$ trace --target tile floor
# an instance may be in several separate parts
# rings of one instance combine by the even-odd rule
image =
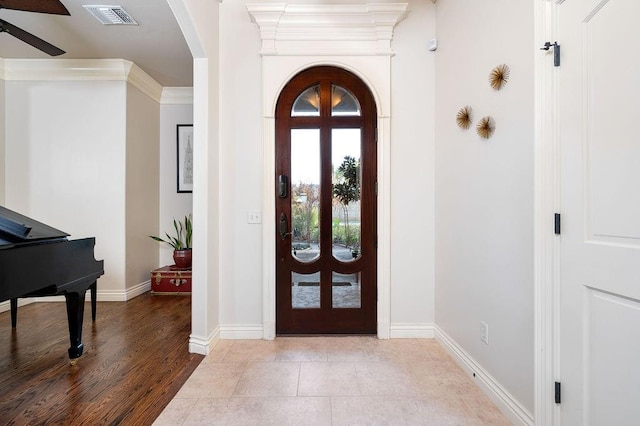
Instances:
[[[507,425],[511,424],[477,386],[455,363],[438,342],[432,339],[403,339],[379,340],[375,337],[347,336],[343,337],[280,337],[273,341],[251,340],[221,340],[203,361],[153,425],[378,425]]]

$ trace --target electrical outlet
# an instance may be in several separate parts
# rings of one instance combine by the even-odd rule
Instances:
[[[248,211],[247,216],[247,223],[252,224],[260,224],[261,222],[261,211],[257,210],[255,211]]]
[[[488,324],[486,323],[481,321],[480,338],[484,343],[488,345],[488,333],[489,335]]]

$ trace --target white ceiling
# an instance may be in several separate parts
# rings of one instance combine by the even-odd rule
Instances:
[[[132,61],[164,87],[192,87],[192,57],[181,31],[166,0],[117,0],[113,1],[79,0],[61,0],[72,16],[64,16],[0,9],[0,18],[27,31],[67,52],[54,58],[73,59],[121,58]],[[98,4],[121,6],[138,22],[139,26],[113,25],[103,25],[81,6]],[[37,58],[44,59],[52,57],[6,33],[0,33],[0,58]]]

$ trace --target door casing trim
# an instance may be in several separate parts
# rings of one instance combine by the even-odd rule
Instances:
[[[535,103],[534,180],[534,361],[534,424],[555,425],[560,424],[560,405],[554,403],[553,383],[560,378],[559,363],[560,336],[558,319],[559,315],[560,255],[560,239],[554,232],[552,219],[554,212],[561,212],[560,152],[559,129],[560,124],[558,118],[559,100],[557,91],[559,67],[554,67],[548,55],[538,54],[534,63]],[[563,1],[553,0],[539,0],[534,9],[534,37],[536,41],[556,40],[558,32],[558,6]]]

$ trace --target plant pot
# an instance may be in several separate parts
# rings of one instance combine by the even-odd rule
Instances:
[[[186,249],[184,250],[174,250],[173,257],[176,267],[180,269],[186,269],[191,268],[192,264],[192,249]]]

